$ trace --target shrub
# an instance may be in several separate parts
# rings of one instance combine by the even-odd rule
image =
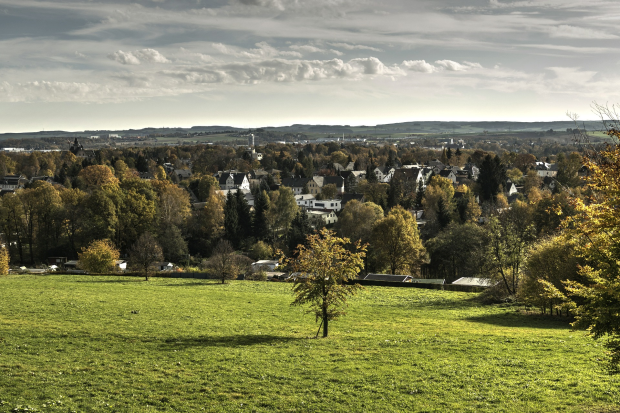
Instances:
[[[115,268],[115,262],[119,257],[119,251],[114,246],[110,240],[104,239],[106,240],[96,240],[90,243],[88,247],[83,249],[82,253],[79,254],[80,267],[90,273],[107,273],[114,272]]]

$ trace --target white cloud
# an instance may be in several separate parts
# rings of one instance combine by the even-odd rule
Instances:
[[[479,63],[463,62],[462,64],[451,60],[436,60],[435,64],[444,69],[448,71],[466,71],[472,69],[479,68],[483,67]]]
[[[315,46],[311,45],[292,45],[288,48],[302,52],[311,53],[325,53],[325,50]]]
[[[357,45],[346,43],[341,42],[337,42],[335,43],[329,43],[330,45],[334,47],[338,47],[347,50],[367,50],[379,52],[382,51],[379,49],[374,47],[362,45]]]
[[[425,60],[410,60],[408,61],[403,61],[402,65],[408,70],[416,72],[431,73],[437,71],[437,68],[431,64],[426,62]]]
[[[129,65],[138,65],[142,63],[169,63],[171,62],[167,59],[160,53],[156,50],[152,49],[144,49],[131,52],[125,52],[121,50],[115,52],[108,55],[108,58],[122,64]]]
[[[255,44],[256,48],[246,50],[231,46],[225,45],[221,43],[213,43],[212,47],[222,54],[239,58],[258,59],[272,58],[281,56],[288,57],[295,57],[299,58],[302,57],[301,53],[294,51],[281,51],[273,47],[266,42],[263,41]]]
[[[560,25],[549,30],[550,37],[561,38],[588,39],[617,39],[618,36],[603,32],[598,30],[574,26],[568,25]]]

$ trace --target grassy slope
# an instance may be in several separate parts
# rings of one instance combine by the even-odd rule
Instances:
[[[518,315],[511,308],[478,305],[471,294],[414,289],[368,288],[352,300],[348,316],[332,324],[332,337],[326,340],[308,339],[318,327],[304,309],[291,307],[290,284],[240,282],[224,285],[188,280],[153,279],[147,283],[136,279],[75,276],[13,276],[0,279],[0,411],[10,411],[18,405],[29,405],[43,411],[99,411],[109,406],[110,411],[339,411],[604,411],[620,403],[619,380],[603,374],[596,360],[602,356],[602,347],[579,332],[571,332],[563,320]]]

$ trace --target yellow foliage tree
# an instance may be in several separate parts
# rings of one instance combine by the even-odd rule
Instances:
[[[611,373],[620,373],[620,212],[620,143],[620,128],[611,128],[608,133],[616,143],[597,153],[593,153],[584,163],[590,174],[585,178],[590,195],[582,199],[578,198],[572,200],[578,215],[565,221],[573,236],[580,241],[577,247],[577,253],[589,263],[581,268],[580,275],[586,279],[582,282],[567,281],[567,290],[578,302],[575,326],[586,328],[594,339],[607,338],[606,347],[609,351],[610,359],[609,367]]]
[[[95,240],[88,245],[79,255],[80,267],[90,273],[107,273],[114,272],[115,268],[115,262],[119,257],[119,251],[114,246],[110,240]]]
[[[6,247],[0,247],[0,275],[8,275],[9,271],[9,255],[8,248]]]
[[[347,286],[346,281],[356,278],[363,265],[366,248],[355,242],[351,252],[346,246],[350,242],[348,238],[338,238],[333,231],[323,229],[319,233],[308,236],[306,246],[298,245],[298,256],[294,259],[283,259],[284,263],[290,265],[294,271],[299,273],[293,289],[296,298],[291,305],[310,305],[310,312],[315,314],[316,320],[322,320],[323,338],[328,337],[329,321],[345,314],[344,310],[347,298],[361,288],[358,284]]]
[[[391,210],[388,216],[376,222],[373,228],[372,233],[373,256],[379,266],[386,267],[390,269],[391,274],[415,274],[427,255],[420,239],[416,221],[412,214],[401,207],[397,206]]]

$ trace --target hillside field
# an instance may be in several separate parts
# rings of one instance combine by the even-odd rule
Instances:
[[[408,288],[368,287],[352,300],[346,316],[330,325],[330,339],[312,339],[319,325],[303,308],[291,307],[291,284],[241,281],[223,285],[210,281],[154,278],[147,282],[137,278],[60,275],[46,276],[16,275],[0,278],[0,411],[83,412],[93,411],[136,412],[163,411],[258,412],[614,412],[620,404],[620,379],[606,375],[600,362],[604,355],[602,344],[587,337],[583,331],[571,331],[566,318],[526,314],[511,306],[482,306],[473,294]]]

